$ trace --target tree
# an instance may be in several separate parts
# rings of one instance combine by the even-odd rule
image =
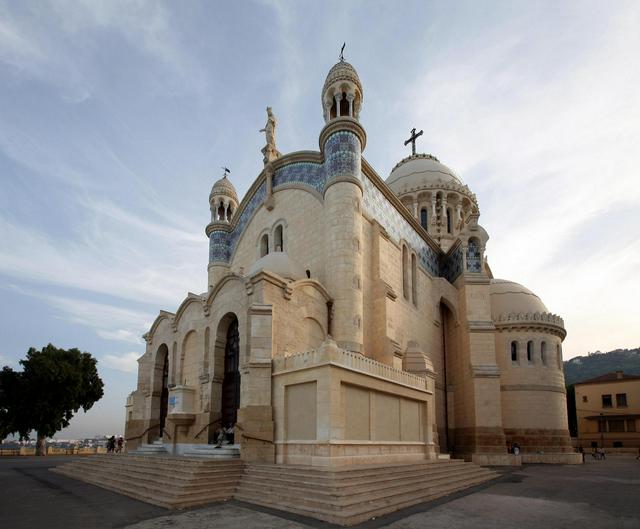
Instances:
[[[46,439],[68,425],[71,418],[81,407],[86,413],[103,395],[103,383],[98,374],[96,366],[97,362],[90,353],[82,352],[76,348],[64,350],[49,344],[40,351],[30,347],[25,359],[20,361],[24,371],[18,372],[6,366],[0,372],[0,440],[12,433],[18,433],[21,439],[29,439],[30,433],[35,430],[37,434],[37,455],[46,455]]]

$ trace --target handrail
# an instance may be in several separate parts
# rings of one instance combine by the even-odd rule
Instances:
[[[195,434],[194,438],[198,438],[201,433],[207,428],[210,426],[221,422],[221,419],[219,418],[212,422],[211,422],[203,427],[197,434]]]
[[[125,438],[126,441],[128,441],[141,438],[142,437],[152,429],[157,427],[161,424],[159,423],[156,424],[151,426],[150,426],[139,435]]]
[[[236,422],[235,427],[242,431],[241,432],[242,437],[249,439],[266,442],[271,443],[273,443],[273,439],[264,438],[258,437],[251,435],[245,434],[246,430],[242,427],[241,423],[237,423]]]

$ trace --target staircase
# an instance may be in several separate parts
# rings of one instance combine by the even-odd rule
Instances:
[[[493,479],[499,476],[495,472],[460,460],[438,460],[424,463],[368,467],[352,467],[341,469],[279,465],[247,465],[234,499],[307,516],[345,526],[352,525],[420,503],[430,501]]]
[[[200,445],[184,453],[184,457],[194,458],[217,459],[240,459],[240,445],[225,445],[221,446],[211,445]]]
[[[109,455],[88,456],[51,469],[54,472],[89,483],[156,505],[170,509],[179,509],[221,500],[230,499],[234,494],[243,470],[243,463],[238,459],[219,460],[193,459],[182,457],[174,457],[127,455]]]
[[[135,450],[131,451],[130,454],[135,455],[167,455],[167,452],[163,445],[162,439],[157,439],[151,444],[143,443],[140,447]]]

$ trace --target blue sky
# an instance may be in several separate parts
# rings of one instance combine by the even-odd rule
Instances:
[[[271,104],[278,119],[278,147],[281,152],[318,148],[318,135],[323,125],[320,93],[326,73],[336,61],[343,41],[347,42],[345,57],[358,69],[365,91],[361,120],[369,135],[365,156],[383,178],[408,151],[402,144],[412,126],[425,131],[417,150],[434,154],[456,171],[478,196],[482,223],[491,236],[486,252],[495,276],[521,282],[540,295],[550,310],[563,316],[569,333],[564,345],[565,359],[590,351],[640,346],[640,189],[638,169],[640,165],[640,5],[636,2],[351,2],[195,2],[62,0],[31,2],[0,1],[0,364],[15,365],[30,346],[78,347],[96,355],[106,387],[105,398],[88,413],[77,416],[62,437],[122,432],[125,395],[136,386],[135,360],[145,349],[140,337],[160,309],[175,310],[188,291],[206,290],[208,192],[225,164],[240,195],[244,194],[261,169],[265,107]]]

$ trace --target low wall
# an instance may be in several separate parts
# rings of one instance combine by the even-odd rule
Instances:
[[[104,447],[90,448],[62,448],[49,446],[46,453],[48,456],[65,455],[88,455],[103,454],[107,453],[107,449]],[[13,457],[18,456],[36,456],[36,449],[29,447],[22,447],[18,449],[0,449],[0,457],[5,456]]]

